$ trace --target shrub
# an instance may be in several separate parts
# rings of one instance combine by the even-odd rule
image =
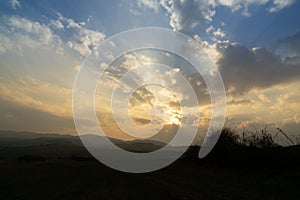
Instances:
[[[245,129],[240,132],[232,128],[225,127],[222,131],[219,139],[217,145],[220,148],[230,148],[240,146],[246,146],[258,148],[267,148],[277,146],[279,145],[275,143],[273,134],[267,129],[271,126],[270,125],[266,125],[262,130],[259,130],[255,129],[255,131],[245,130]]]
[[[230,128],[226,127],[227,128],[223,128],[223,129],[216,145],[217,147],[222,148],[232,148],[240,145],[240,141],[239,143],[240,138],[239,134],[234,130]]]
[[[242,140],[241,139],[243,145],[246,146],[261,148],[266,148],[274,146],[277,146],[274,141],[273,136],[271,132],[269,132],[268,128],[271,126],[267,125],[260,131],[256,129],[254,130],[256,131],[246,131],[244,130],[242,134],[243,135]]]

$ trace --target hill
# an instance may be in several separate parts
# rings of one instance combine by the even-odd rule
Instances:
[[[12,140],[0,149],[0,174],[1,180],[0,185],[1,199],[9,200],[16,199],[35,199],[50,200],[57,199],[66,200],[70,199],[77,200],[85,199],[89,200],[100,199],[110,199],[114,200],[123,199],[140,199],[151,200],[155,199],[194,200],[233,200],[237,199],[266,200],[295,200],[300,196],[299,186],[300,174],[300,146],[283,147],[277,146],[265,148],[249,147],[226,142],[222,137],[214,149],[205,159],[199,160],[198,155],[199,147],[191,147],[182,158],[165,168],[155,172],[143,174],[134,174],[122,173],[105,166],[93,158],[81,144],[78,137],[65,135],[61,136],[49,134],[42,135],[28,132],[18,133],[5,133],[1,136],[0,140],[5,145],[4,138]],[[130,141],[122,144],[136,143],[143,146],[143,141]],[[26,145],[20,144],[27,140]],[[44,144],[38,144],[39,140]]]

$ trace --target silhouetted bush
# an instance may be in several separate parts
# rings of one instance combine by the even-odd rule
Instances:
[[[271,147],[278,146],[274,141],[272,133],[268,131],[269,125],[266,125],[263,129],[259,131],[260,130],[255,129],[255,131],[243,130],[242,134],[241,143],[242,145],[247,146],[259,148],[267,148]]]
[[[240,138],[238,133],[234,130],[230,128],[225,127],[222,131],[220,136],[216,145],[217,148],[227,149],[229,148],[233,148],[237,146],[240,146]]]
[[[295,144],[288,136],[285,132],[279,128],[276,128],[277,132],[275,131],[270,131],[270,129],[271,125],[266,125],[263,129],[259,130],[255,128],[253,129],[255,130],[244,129],[241,131],[236,130],[236,129],[225,127],[222,131],[219,139],[216,145],[219,148],[230,148],[238,146],[244,146],[257,148],[261,149],[262,148],[267,148],[280,146],[281,145],[275,142],[275,138],[280,134],[284,137],[285,140],[288,145],[286,146],[294,146]]]

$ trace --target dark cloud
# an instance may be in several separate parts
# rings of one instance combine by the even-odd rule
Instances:
[[[174,102],[176,101],[170,101],[169,104],[170,107],[173,108],[179,108],[180,106],[179,102],[178,101]]]
[[[232,99],[234,100],[232,100],[226,104],[230,105],[242,105],[251,103],[251,100],[246,99],[236,100]]]
[[[243,94],[255,88],[265,88],[295,80],[300,77],[300,64],[296,63],[289,63],[285,61],[278,55],[264,48],[250,49],[244,46],[237,44],[231,44],[227,42],[225,43],[219,43],[217,46],[217,50],[221,53],[221,57],[218,62],[219,67],[224,80],[225,85],[228,91],[232,91],[236,94]]]
[[[144,125],[148,124],[152,121],[151,120],[142,118],[133,118],[134,121],[139,124]]]
[[[131,107],[134,107],[141,104],[146,104],[153,105],[155,98],[154,94],[148,90],[145,86],[142,86],[132,94],[132,98],[130,98],[129,102]]]
[[[210,94],[208,90],[207,86],[200,73],[194,73],[192,74],[183,74],[185,77],[189,82],[192,88],[195,92],[195,94],[198,100],[198,102],[194,102],[193,99],[189,98],[188,99],[184,99],[182,103],[189,106],[193,106],[210,104]],[[185,93],[184,94],[185,96],[189,96],[189,94]]]
[[[292,59],[295,57],[297,57],[299,62],[300,52],[300,32],[299,32],[295,34],[295,35],[284,38],[278,41],[275,45],[276,52],[281,55],[288,58],[288,59]]]

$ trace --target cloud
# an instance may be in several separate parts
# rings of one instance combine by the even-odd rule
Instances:
[[[72,19],[63,17],[62,15],[58,13],[59,17],[57,20],[50,20],[50,24],[43,24],[36,21],[32,21],[28,19],[17,16],[10,16],[5,18],[5,22],[6,27],[2,26],[0,29],[1,33],[0,37],[0,41],[4,44],[0,48],[0,54],[10,49],[21,50],[23,46],[34,48],[42,47],[50,49],[56,49],[57,53],[62,54],[67,47],[77,51],[80,55],[84,56],[88,56],[100,43],[105,38],[105,34],[100,32],[89,29],[85,27],[85,22],[76,22]],[[57,34],[51,28],[60,30]]]
[[[11,31],[21,32],[29,34],[33,37],[37,38],[42,42],[45,44],[49,44],[53,38],[54,36],[51,30],[48,26],[40,24],[41,23],[31,21],[27,19],[18,17],[19,16],[13,16],[8,18],[8,25],[11,27]]]
[[[299,98],[300,100],[299,91],[299,83],[298,79],[288,84],[284,84],[276,85],[264,89],[258,88],[246,93],[242,96],[233,96],[229,94],[227,100],[228,100],[227,107],[227,115],[229,118],[229,123],[235,126],[237,122],[241,127],[245,127],[249,128],[252,124],[256,127],[263,127],[267,123],[274,124],[278,127],[285,129],[290,125],[287,124],[294,123],[299,123]],[[299,126],[293,128],[289,127],[289,134],[298,134]]]
[[[297,114],[299,111],[299,96],[294,96],[299,92],[297,80],[300,78],[300,65],[289,63],[281,56],[270,50],[263,48],[249,48],[240,44],[234,43],[227,41],[219,41],[214,44],[210,44],[201,40],[199,36],[194,36],[213,57],[218,65],[223,76],[228,93],[228,102],[227,106],[229,119],[236,123],[242,123],[243,126],[252,125],[262,125],[266,123],[275,123],[284,128],[284,124],[298,122],[299,116]],[[148,120],[150,119],[149,110],[154,104],[154,109],[157,104],[157,100],[152,97],[171,97],[171,95],[168,91],[160,89],[159,90],[148,87],[133,95],[132,104],[132,117]],[[200,126],[204,127],[208,125],[211,118],[209,111],[211,110],[210,104],[209,93],[200,75],[196,74],[183,74],[197,92],[201,113]],[[154,73],[155,79],[164,80],[169,80],[174,83],[180,94],[180,100],[187,102],[185,108],[188,112],[191,119],[197,115],[196,111],[199,107],[193,102],[188,102],[186,91],[184,84],[178,84],[176,77],[179,73],[183,73],[182,67],[188,67],[184,65],[164,73]],[[143,54],[144,52],[140,52],[137,54],[131,54],[119,62],[120,67],[115,67],[109,72],[111,76],[116,75],[118,79],[121,74],[128,70],[132,69],[133,64],[137,66],[139,53]],[[160,104],[159,110],[164,111],[164,107],[168,109],[178,107],[173,99],[169,99],[168,103],[159,100]],[[158,117],[155,122],[161,122],[165,113],[154,112]],[[286,96],[280,100],[276,98],[288,92],[291,95]],[[122,88],[124,93],[132,86],[127,84],[126,88]],[[173,55],[169,54],[164,58],[173,59]],[[145,69],[144,74],[149,73]],[[140,73],[141,77],[147,77]],[[151,60],[150,57],[144,60]],[[196,126],[200,122],[195,122]],[[175,66],[180,64],[176,62]],[[134,75],[133,78],[138,78]]]
[[[141,125],[145,125],[151,123],[151,120],[142,118],[133,118],[133,120],[137,123]]]
[[[283,57],[291,61],[296,58],[300,59],[300,32],[299,32],[294,35],[284,38],[278,41],[274,46],[275,52],[279,54]]]
[[[272,111],[275,112],[279,113],[285,117],[290,116],[291,113],[297,114],[298,115],[299,108],[300,102],[299,104],[300,95],[294,91],[288,91],[288,90],[283,94],[281,94],[276,98],[275,99],[276,102],[274,104],[271,108]]]
[[[14,45],[13,44],[9,38],[3,35],[0,35],[0,42],[1,44],[0,49],[0,53],[3,53],[13,48]]]
[[[22,7],[21,6],[21,5],[19,1],[17,0],[11,0],[11,2],[10,2],[13,9],[15,10]]]
[[[34,21],[16,16],[10,16],[8,17],[4,17],[5,20],[4,25],[0,25],[0,33],[1,31],[0,40],[3,45],[0,49],[0,53],[2,53],[10,50],[17,51],[21,51],[24,47],[28,47],[34,49],[41,47],[47,49],[54,49],[58,54],[63,52],[62,46],[62,42],[59,36],[55,35],[51,29],[47,25]]]
[[[181,31],[188,31],[195,27],[199,25],[203,25],[206,21],[211,21],[213,16],[215,15],[215,11],[214,8],[216,5],[214,1],[215,0],[205,0],[193,1],[171,0],[163,0],[160,2],[162,6],[170,15],[170,25],[174,30]]]
[[[231,8],[232,11],[234,12],[242,9],[243,10],[242,13],[244,16],[249,16],[252,14],[249,11],[249,7],[252,6],[260,6],[264,5],[270,1],[268,0],[217,0],[218,4],[224,6]]]
[[[219,28],[217,30],[213,32],[213,34],[215,37],[224,38],[226,35],[226,33],[222,30]]]
[[[268,4],[269,2],[271,5],[270,9],[269,7],[268,10],[270,12],[277,12],[291,5],[296,1],[294,0],[217,0],[217,3],[220,5],[225,6],[231,8],[233,12],[243,9],[242,14],[245,16],[251,16],[251,14],[249,10],[250,7],[255,7],[264,6]]]
[[[290,6],[296,1],[294,0],[273,0],[273,4],[271,8],[269,8],[269,12],[274,13],[272,12],[277,12],[285,8],[286,7]]]
[[[92,30],[85,27],[85,22],[75,22],[73,19],[67,18],[58,13],[59,17],[58,21],[54,22],[54,23],[60,27],[62,27],[61,25],[65,24],[67,29],[71,34],[71,36],[68,42],[68,46],[73,49],[80,53],[82,56],[86,56],[90,55],[93,50],[99,45],[101,41],[103,41],[106,37],[104,33],[97,31]]]
[[[230,8],[234,12],[242,10],[242,15],[247,16],[251,16],[250,8],[254,7],[265,6],[269,4],[271,5],[267,10],[270,12],[277,12],[293,4],[296,0],[195,0],[161,0],[159,1],[157,0],[155,6],[159,2],[162,7],[166,10],[170,17],[170,25],[174,30],[181,31],[188,31],[198,26],[202,26],[206,23],[212,21],[212,19],[216,13],[216,8],[222,6]]]
[[[152,106],[155,99],[155,97],[153,93],[146,88],[148,87],[142,86],[132,94],[130,99],[129,102],[131,107],[140,106],[142,104],[149,104],[147,105]]]
[[[0,27],[0,62],[1,66],[0,71],[0,91],[1,95],[0,100],[1,104],[0,121],[0,125],[3,129],[24,130],[41,131],[75,132],[72,116],[72,89],[75,73],[75,67],[80,61],[77,51],[82,55],[86,55],[102,41],[105,36],[103,33],[86,28],[84,22],[77,22],[71,19],[64,18],[54,19],[45,19],[41,22],[13,15],[14,16],[2,16]],[[67,45],[68,41],[72,42],[72,50]]]
[[[166,70],[160,69],[152,69],[151,73],[147,67],[147,66],[135,70],[133,68],[150,63],[160,63],[160,58],[168,59],[167,63],[174,59],[173,55],[167,54],[163,51],[154,55],[146,51],[140,51],[125,55],[107,69],[109,73],[105,73],[98,87],[102,89],[99,91],[104,98],[97,98],[97,104],[111,106],[111,94],[114,87],[116,90],[114,102],[126,101],[127,95],[130,95],[129,104],[129,108],[122,109],[118,109],[117,115],[122,119],[127,117],[128,109],[130,110],[131,117],[143,119],[147,121],[151,118],[155,124],[160,124],[167,121],[168,112],[171,110],[179,111],[180,107],[188,114],[189,118],[193,118],[193,116],[198,116],[199,110],[198,108],[199,102],[191,97],[189,93],[190,84],[196,91],[196,96],[199,96],[202,105],[205,104],[210,103],[209,96],[206,91],[205,84],[201,85],[198,77],[186,74],[178,67]],[[155,85],[143,85],[143,83],[148,81],[153,81],[158,83],[162,80],[162,84],[168,85],[169,89],[163,86]],[[116,87],[121,76],[130,70],[134,70],[123,78],[124,82]],[[189,84],[185,84],[180,77],[184,76]],[[137,86],[141,86],[134,92],[131,90]],[[113,79],[114,84],[108,83],[106,82]],[[183,103],[180,105],[179,102]]]
[[[140,8],[147,8],[156,11],[158,11],[160,7],[164,9],[167,13],[170,19],[169,24],[173,29],[173,30],[186,32],[191,30],[196,27],[203,26],[207,23],[211,22],[217,11],[217,7],[226,7],[230,8],[233,12],[242,11],[243,16],[251,17],[251,8],[256,8],[262,6],[266,6],[266,10],[272,13],[277,12],[283,9],[292,5],[296,0],[139,0],[130,4],[136,5]],[[131,8],[130,12],[136,15],[142,14],[132,8]]]
[[[17,80],[7,80],[4,78],[0,80],[1,85],[0,88],[2,98],[14,103],[37,110],[48,113],[54,116],[63,117],[72,117],[71,106],[71,97],[72,91],[71,89],[48,83],[32,77],[27,76]]]
[[[228,105],[242,105],[251,103],[251,100],[246,99],[242,99],[238,100],[233,99],[226,104]]]
[[[219,42],[216,47],[219,52],[221,56],[217,63],[223,77],[227,90],[235,93],[242,94],[246,93],[253,89],[258,88],[266,88],[288,82],[297,80],[300,76],[300,64],[291,64],[286,62],[278,55],[264,48],[258,48],[250,49],[246,47],[239,44],[232,44],[228,42]]]
[[[39,132],[43,132],[50,133],[48,132],[75,134],[76,132],[74,124],[72,117],[65,117],[54,115],[48,112],[45,112],[34,107],[30,107],[7,99],[3,96],[0,96],[0,126],[2,130],[30,131]]]
[[[51,20],[51,24],[54,28],[59,29],[64,29],[64,25],[62,24],[60,20]]]
[[[155,0],[137,0],[137,3],[139,7],[149,8],[154,10],[157,11],[158,11],[159,7],[160,6],[159,1]]]

